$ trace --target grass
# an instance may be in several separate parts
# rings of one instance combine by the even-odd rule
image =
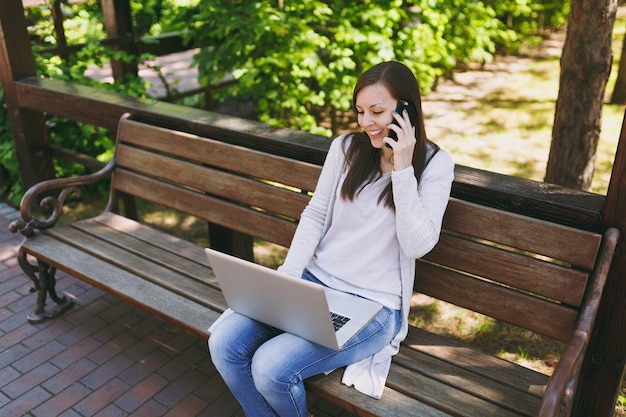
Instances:
[[[441,101],[447,98],[444,92],[442,99],[436,92],[423,100],[429,134],[440,146],[449,151],[456,163],[487,170],[541,181],[544,175],[549,153],[556,98],[558,94],[560,65],[558,55],[544,58],[524,60],[521,64],[515,59],[504,57],[501,66],[487,75],[493,79],[484,79],[485,94],[471,99],[454,101],[443,109],[456,113],[445,118],[430,114],[435,123],[434,130],[429,122],[429,105],[435,105],[435,111],[440,111]],[[592,192],[606,194],[624,113],[624,106],[605,104],[603,108],[602,125],[592,186]],[[616,24],[614,48],[614,67],[607,86],[607,101],[615,82],[621,47],[621,38],[624,34],[624,24]],[[457,74],[456,81],[446,83],[470,89],[475,88],[471,84],[476,75]],[[514,62],[513,69],[507,69],[507,63]]]

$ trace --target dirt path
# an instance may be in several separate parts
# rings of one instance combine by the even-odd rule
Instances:
[[[429,136],[436,140],[453,132],[472,130],[475,126],[475,120],[458,116],[464,112],[468,113],[480,105],[480,100],[494,93],[509,89],[511,78],[517,73],[528,71],[530,65],[539,60],[554,60],[560,56],[565,38],[565,32],[557,32],[550,35],[536,48],[516,56],[499,56],[480,69],[460,72],[455,72],[453,80],[447,80],[440,82],[435,91],[424,95],[423,105]]]

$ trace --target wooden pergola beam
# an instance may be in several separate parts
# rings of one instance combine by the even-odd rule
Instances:
[[[42,180],[55,177],[55,172],[51,155],[45,152],[48,140],[43,113],[22,108],[18,104],[15,80],[30,76],[36,76],[36,69],[27,29],[23,6],[21,0],[4,0],[0,9],[0,75],[0,81],[4,92],[4,96],[13,136],[22,180],[25,186],[29,187]]]
[[[608,417],[613,415],[626,363],[626,253],[624,245],[626,237],[626,114],[615,156],[602,222],[605,227],[612,226],[617,227],[621,233],[620,241],[610,270],[588,351],[591,353],[584,360],[573,417],[587,417],[591,416]]]

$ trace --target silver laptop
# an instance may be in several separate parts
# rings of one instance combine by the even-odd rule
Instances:
[[[284,274],[270,268],[247,261],[207,248],[206,253],[228,305],[234,311],[319,344],[336,350],[340,349],[374,317],[382,308],[381,304],[364,298],[334,290],[318,284]]]

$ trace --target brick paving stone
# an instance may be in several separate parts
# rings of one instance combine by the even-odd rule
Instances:
[[[0,369],[11,365],[14,361],[18,360],[26,355],[32,351],[20,344],[13,346],[0,351]],[[0,380],[0,384],[3,382]]]
[[[157,374],[150,374],[147,378],[136,384],[131,384],[132,388],[117,399],[115,401],[115,405],[128,413],[131,413],[152,398],[167,386],[171,382]],[[182,416],[195,414],[179,414]]]
[[[86,287],[82,286],[78,286],[81,290],[74,295],[76,297],[75,300],[78,306],[85,307],[83,308],[91,307],[96,300],[103,303],[112,304],[105,296],[104,298],[105,292],[99,288],[88,286]],[[102,309],[104,310],[99,310],[99,314],[107,310],[106,309]]]
[[[137,316],[138,321],[132,325],[132,332],[139,338],[149,337],[160,344],[172,338],[172,334],[165,330],[163,321],[153,316],[138,314],[138,310],[134,309],[129,312],[129,315],[133,315]]]
[[[70,310],[63,315],[63,319],[74,326],[79,326],[85,322],[92,320],[92,318],[96,317],[103,322],[103,325],[99,328],[91,332],[94,336],[97,334],[110,323],[103,320],[97,314],[110,307],[110,303],[101,299],[96,299],[91,303],[86,305],[82,305],[74,299],[75,303]]]
[[[102,342],[97,340],[89,335],[83,333],[80,338],[76,338],[76,340],[68,344],[64,338],[57,339],[62,343],[68,347],[65,350],[51,359],[50,361],[61,368],[66,367],[85,356],[86,356],[101,346],[102,346]]]
[[[24,374],[2,387],[2,392],[6,395],[13,399],[15,399],[27,392],[35,388],[41,384],[59,371],[59,369],[50,363],[47,362]]]
[[[91,372],[98,366],[86,358],[79,358],[76,362],[64,368],[58,373],[41,385],[44,388],[53,394],[57,394],[62,391],[71,386],[74,385]]]
[[[0,294],[0,306],[1,306],[3,310],[7,310],[7,312],[13,314],[14,312],[7,307],[17,300],[23,298],[23,295],[22,295],[17,292],[13,290],[11,290]],[[4,319],[0,318],[0,322]]]
[[[141,407],[131,414],[130,413],[129,417],[159,417],[164,415],[169,411],[166,407],[153,400],[150,400]]]
[[[21,373],[11,366],[6,366],[0,369],[0,391],[1,393],[2,387],[10,383],[23,375]]]
[[[182,373],[189,369],[196,367],[198,363],[208,355],[208,352],[201,349],[196,345],[192,345],[180,354],[173,357],[171,361],[164,365],[158,372],[165,377],[171,380],[175,379]]]
[[[196,370],[190,369],[175,380],[173,381],[153,398],[159,402],[169,408],[176,406],[181,400],[183,398],[190,394],[199,386],[208,379],[207,375],[201,373]]]
[[[37,416],[55,416],[60,415],[87,397],[92,392],[80,383],[74,383],[62,391],[54,395],[49,399],[41,404],[32,411]]]
[[[172,328],[169,326],[165,329],[174,336],[168,340],[166,344],[163,345],[161,349],[165,349],[169,350],[173,354],[178,354],[194,346],[198,347],[198,338],[194,337],[178,328]]]
[[[196,396],[191,394],[178,403],[175,407],[171,408],[165,415],[165,417],[191,416],[195,416],[200,415],[201,412],[206,409],[209,404],[204,401]]]
[[[208,417],[213,416],[219,416],[230,417],[234,415],[241,409],[234,397],[225,395],[220,397],[199,415]]]
[[[88,358],[93,361],[100,364],[105,362],[124,351],[128,347],[137,342],[137,338],[125,332],[119,334],[112,339],[103,344],[103,345],[89,354]]]
[[[64,350],[65,346],[54,340],[34,350],[27,355],[13,363],[12,366],[22,373],[28,372],[40,365],[49,361],[48,360]]]
[[[0,323],[0,328],[6,332],[0,340],[0,350],[4,350],[18,343],[37,332],[38,330],[36,327],[31,325],[27,326],[24,325],[26,321],[26,317],[22,315],[15,315],[10,318]],[[5,323],[7,328],[2,328]]]
[[[119,409],[115,404],[111,404],[106,407],[93,416],[94,417],[125,417],[129,414],[123,410]]]
[[[107,301],[111,303],[110,307],[98,314],[99,318],[107,323],[122,319],[127,315],[132,315],[136,311],[131,304],[122,301],[118,299],[109,300],[103,297],[105,301]]]
[[[218,374],[214,374],[201,385],[196,388],[194,394],[208,403],[213,403],[221,396],[228,391],[228,389],[222,378]]]
[[[130,358],[137,361],[143,358],[147,355],[149,355],[158,350],[162,344],[159,340],[159,338],[148,334],[142,337],[135,333],[133,328],[133,334],[136,334],[140,338],[136,343],[124,350],[124,354]],[[160,352],[158,353],[166,357],[170,357],[164,352]],[[159,332],[159,328],[152,331],[155,332],[155,336]]]
[[[49,320],[39,325],[38,326],[38,331],[23,341],[22,343],[26,346],[32,349],[36,349],[44,347],[54,341],[59,337],[63,335],[73,327],[69,324],[61,319],[62,320]]]
[[[112,402],[125,392],[129,390],[129,385],[117,378],[115,378],[108,381],[75,405],[73,408],[79,413],[86,416],[92,416]]]
[[[4,269],[0,271],[0,280],[3,282],[9,281],[14,278],[18,278],[18,280],[8,285],[18,285],[21,283],[28,283],[32,282],[26,275],[17,263],[18,262],[12,262],[14,257],[16,257],[16,253],[12,254],[6,253],[4,254],[10,258],[3,261],[1,261]],[[0,244],[0,251],[3,251],[3,247],[7,244]]]
[[[83,417],[85,416],[80,416],[77,412],[72,409],[68,409],[70,410],[67,410],[63,413],[58,416],[59,417]],[[39,417],[38,415],[37,417]]]
[[[26,294],[7,305],[6,306],[8,309],[14,312],[17,320],[17,326],[23,323],[31,313],[33,313],[36,300],[36,296],[33,294]],[[20,294],[17,290],[14,291]]]
[[[131,385],[135,385],[151,374],[158,371],[161,367],[171,359],[171,357],[160,351],[156,351],[149,352],[148,355],[141,359],[125,370],[118,376]]]
[[[2,307],[0,309],[0,322],[13,315],[13,312],[6,308]],[[4,331],[0,330],[0,336],[1,336],[5,333]],[[0,301],[0,305],[2,304]]]
[[[51,397],[51,395],[38,386],[18,398],[14,399],[2,407],[0,407],[0,416],[24,416],[37,406]]]
[[[109,361],[96,368],[93,372],[88,375],[81,380],[86,386],[92,389],[97,389],[110,380],[116,377],[121,372],[129,367],[133,362],[128,358],[122,355],[118,355]]]
[[[11,399],[0,392],[0,409],[6,405],[11,401]]]

